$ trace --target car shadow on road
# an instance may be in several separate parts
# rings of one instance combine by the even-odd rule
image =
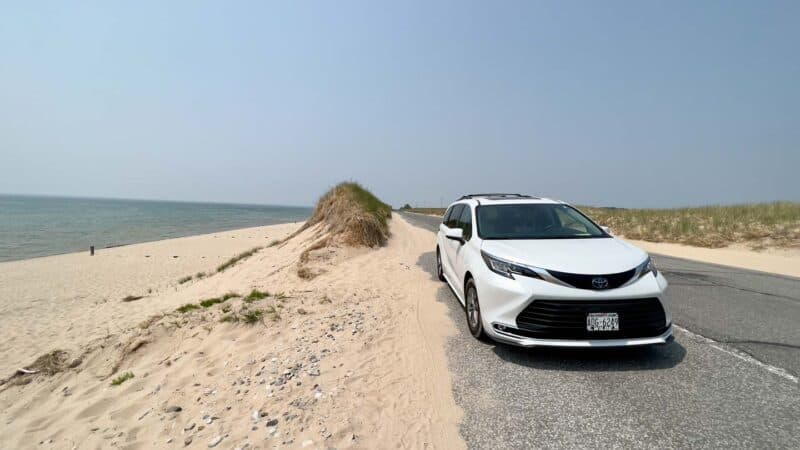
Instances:
[[[643,347],[604,349],[568,349],[546,348],[522,348],[504,344],[494,344],[493,352],[504,361],[542,370],[575,371],[637,371],[671,369],[681,363],[686,354],[686,349],[677,340],[668,344]]]
[[[676,341],[662,345],[639,347],[606,349],[598,348],[587,349],[533,348],[523,348],[488,340],[476,340],[468,333],[462,306],[446,283],[438,291],[437,300],[447,304],[451,316],[459,330],[459,334],[452,339],[462,339],[477,347],[476,351],[489,350],[502,360],[509,363],[544,370],[573,371],[592,371],[596,372],[611,371],[623,372],[630,371],[661,370],[673,368],[682,362],[686,355],[686,348]],[[436,273],[435,252],[429,252],[420,256],[416,264],[430,274],[432,280],[438,281]]]

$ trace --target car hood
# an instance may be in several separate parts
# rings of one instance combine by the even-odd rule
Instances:
[[[485,240],[482,244],[482,250],[496,257],[544,269],[580,274],[611,274],[631,270],[646,260],[647,253],[623,241],[613,238],[559,239],[497,240]]]

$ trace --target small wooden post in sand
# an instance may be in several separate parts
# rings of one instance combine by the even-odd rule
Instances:
[[[94,246],[90,246],[90,256],[94,256]]]

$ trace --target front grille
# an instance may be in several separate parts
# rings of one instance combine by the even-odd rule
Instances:
[[[518,315],[516,320],[518,329],[515,333],[534,338],[549,339],[610,339],[651,337],[661,335],[667,328],[665,313],[658,298],[644,298],[642,299],[618,300],[535,300]],[[592,313],[615,313],[619,314],[619,331],[597,331],[591,332],[586,329],[587,314]]]
[[[628,271],[614,274],[605,274],[591,275],[567,273],[549,270],[547,271],[554,277],[574,287],[581,289],[597,289],[592,285],[592,280],[599,277],[607,279],[608,281],[607,287],[601,288],[604,290],[618,288],[630,280],[634,275],[636,271],[635,268]]]

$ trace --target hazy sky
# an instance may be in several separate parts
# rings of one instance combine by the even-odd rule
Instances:
[[[341,180],[358,180],[388,202],[437,205],[469,191],[509,191],[539,194],[583,204],[627,206],[671,206],[800,198],[800,2],[719,1],[458,2],[171,2],[4,2],[0,16],[0,192],[311,205],[326,188]]]

